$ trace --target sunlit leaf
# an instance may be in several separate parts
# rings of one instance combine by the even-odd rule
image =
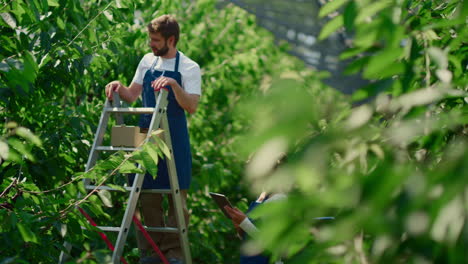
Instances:
[[[119,172],[124,174],[127,173],[134,173],[139,172],[138,168],[135,166],[134,162],[127,160],[125,163],[120,166],[119,171]]]
[[[349,31],[353,30],[354,26],[354,21],[356,17],[357,11],[356,4],[354,1],[350,1],[352,2],[348,3],[344,11],[343,15],[344,25],[347,31]]]
[[[385,72],[390,69],[389,66],[395,63],[397,59],[401,57],[403,53],[403,48],[398,48],[396,49],[387,49],[382,52],[371,57],[368,63],[364,72],[364,77],[371,79],[374,78],[378,78],[382,76],[389,76],[389,74]],[[403,68],[399,67],[401,68],[395,72],[398,73],[402,72]],[[393,70],[390,75],[395,73]]]
[[[171,159],[171,153],[168,146],[165,143],[161,138],[154,136],[153,135],[153,139],[157,142],[158,150],[162,151],[162,152],[166,158]]]
[[[28,129],[27,129],[23,127],[18,127],[15,131],[15,132],[18,136],[22,137],[35,145],[41,147],[42,145],[42,144],[41,140]]]
[[[343,15],[338,15],[328,22],[322,29],[319,36],[319,40],[322,40],[326,38],[343,26]]]
[[[122,192],[126,192],[126,190],[123,186],[114,184],[107,184],[107,186],[108,186]]]
[[[432,47],[427,50],[427,51],[431,59],[435,61],[438,66],[439,69],[446,69],[448,66],[448,61],[447,56],[444,51],[443,52],[440,48],[434,47]]]
[[[156,177],[157,173],[157,164],[155,164],[153,158],[143,149],[137,153],[134,154],[134,157],[136,161],[140,164],[154,177]]]
[[[59,17],[57,17],[57,25],[60,29],[64,30],[65,28],[65,24],[63,20]]]
[[[39,67],[35,59],[32,54],[28,51],[27,51],[23,54],[24,64],[24,76],[29,82],[33,83],[36,79],[38,72]]]
[[[346,124],[347,128],[351,129],[355,129],[362,126],[369,121],[372,116],[373,111],[372,110],[369,106],[365,105],[355,108],[351,115],[346,122]]]
[[[6,23],[12,28],[15,29],[17,27],[17,23],[16,20],[11,14],[7,13],[1,13],[0,15],[5,22]]]
[[[47,0],[47,2],[49,6],[54,6],[52,7],[56,6],[59,6],[59,4],[57,0]]]
[[[9,151],[9,147],[7,143],[1,140],[0,141],[0,158],[4,159],[2,160],[6,160],[8,159]]]
[[[23,240],[26,242],[38,243],[38,240],[36,234],[32,232],[32,230],[26,225],[21,222],[19,222],[16,224]]]
[[[97,193],[98,195],[101,199],[103,203],[106,207],[113,207],[112,201],[112,197],[110,192],[106,190],[99,190]]]
[[[391,0],[377,0],[379,1],[374,1],[360,9],[358,16],[356,18],[356,23],[360,23],[364,21],[368,18],[372,16],[391,5],[393,1]]]
[[[329,1],[322,7],[321,8],[319,12],[319,17],[323,17],[331,13],[339,8],[345,4],[349,0],[332,0],[334,1]]]
[[[28,159],[32,161],[36,161],[34,157],[26,145],[22,142],[16,138],[9,138],[8,140],[8,144],[16,150],[22,155],[23,155]],[[12,157],[11,155],[13,154],[10,149],[10,158]]]

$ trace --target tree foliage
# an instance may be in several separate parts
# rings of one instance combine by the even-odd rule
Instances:
[[[174,13],[183,28],[178,48],[199,63],[203,71],[203,95],[197,113],[189,118],[194,166],[194,178],[189,197],[189,206],[192,210],[190,240],[194,263],[236,263],[239,246],[231,223],[220,214],[208,196],[207,191],[224,192],[240,209],[246,209],[246,199],[262,189],[290,192],[288,200],[264,207],[256,213],[265,216],[258,239],[262,247],[289,259],[290,263],[343,262],[430,262],[461,263],[466,259],[467,235],[468,174],[467,131],[466,23],[467,5],[459,1],[362,0],[332,1],[323,7],[320,16],[331,18],[320,34],[323,39],[338,30],[353,37],[352,47],[341,55],[343,59],[353,58],[348,73],[360,73],[372,82],[348,98],[320,83],[321,74],[304,68],[303,64],[285,54],[285,45],[276,46],[271,35],[256,26],[254,17],[231,5],[217,10],[214,0],[186,1],[112,1],[16,0],[1,3],[0,102],[1,133],[0,144],[0,217],[1,261],[5,263],[55,263],[64,241],[73,243],[74,262],[101,263],[108,261],[109,252],[92,227],[73,207],[79,204],[103,225],[119,225],[126,195],[99,190],[87,196],[81,181],[84,177],[116,187],[126,182],[123,173],[136,172],[135,162],[150,170],[155,167],[154,153],[162,154],[160,149],[147,146],[142,151],[129,156],[122,153],[111,154],[88,173],[83,170],[104,101],[103,86],[114,78],[129,84],[141,56],[147,51],[146,23],[159,14]],[[269,173],[278,153],[289,152],[289,161],[273,173]],[[130,241],[125,248],[125,257],[132,261],[137,259],[136,245]],[[335,221],[321,222],[313,219],[325,215],[336,216]],[[358,107],[351,108],[352,102],[362,102]],[[256,248],[257,240],[247,247]]]
[[[335,32],[344,32],[353,38],[352,46],[341,55],[342,59],[353,59],[346,72],[361,74],[372,83],[352,95],[352,100],[361,104],[350,110],[336,110],[337,98],[327,98],[301,77],[295,79],[287,87],[302,87],[282,94],[283,86],[273,82],[271,94],[254,102],[261,110],[252,115],[253,125],[241,147],[244,153],[257,153],[253,164],[247,168],[247,176],[258,190],[267,186],[275,190],[291,190],[289,200],[261,210],[258,215],[269,215],[258,240],[277,255],[286,255],[292,263],[349,262],[412,263],[461,263],[466,261],[467,231],[467,194],[468,156],[466,139],[468,115],[467,109],[466,4],[456,1],[357,1],[331,1],[321,8],[320,16],[330,16],[320,35],[322,39]],[[275,157],[270,153],[290,152],[290,162],[271,175],[259,172],[267,161],[274,162]],[[337,217],[333,222],[319,223],[313,218],[327,215]],[[285,219],[284,214],[288,209],[293,212]],[[278,106],[285,110],[278,113]]]

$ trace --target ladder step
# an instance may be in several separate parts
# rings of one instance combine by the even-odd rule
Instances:
[[[134,108],[130,107],[126,108],[112,107],[106,107],[105,110],[106,112],[115,113],[119,113],[138,114],[150,114],[154,113],[155,108],[147,107],[142,107]]]
[[[99,187],[95,185],[85,185],[85,189],[88,190],[92,190],[96,189],[100,190],[117,191],[122,191],[108,186],[99,186]],[[154,193],[167,194],[171,194],[171,190],[169,189],[145,189],[141,190],[141,193]],[[131,187],[127,187],[121,186],[127,191],[131,191],[132,189]]]
[[[170,227],[150,227],[144,226],[145,230],[147,230],[149,232],[156,232],[173,233],[179,233],[179,229],[178,228]]]
[[[99,187],[95,185],[85,185],[85,189],[88,190],[92,190],[96,189],[100,190],[117,191],[121,191],[121,190],[107,186],[99,186]],[[131,187],[125,187],[121,186],[127,191],[131,191]]]
[[[94,149],[101,151],[124,151],[131,152],[129,151],[134,151],[138,148],[127,147],[123,147],[105,146],[99,146]]]
[[[170,233],[177,233],[179,232],[178,228],[168,227],[150,227],[144,226],[145,230],[149,232],[153,232]],[[102,230],[103,231],[116,232],[120,232],[121,228],[121,227],[102,226],[95,226],[98,228]]]
[[[97,228],[101,229],[103,231],[118,232],[120,232],[121,228],[119,227],[115,227],[101,226],[97,226]]]

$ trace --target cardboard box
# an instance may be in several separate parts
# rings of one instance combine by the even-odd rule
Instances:
[[[112,127],[111,134],[111,144],[112,146],[121,147],[137,147],[144,141],[146,137],[146,133],[140,133],[140,128],[138,127],[121,125],[123,126],[116,126]]]

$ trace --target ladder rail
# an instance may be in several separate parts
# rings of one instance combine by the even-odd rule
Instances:
[[[113,107],[115,107],[120,108],[121,106],[120,98],[118,93],[117,92],[113,92],[113,104],[112,102]],[[115,117],[117,125],[121,125],[125,123],[124,122],[123,115],[120,113],[115,113]]]
[[[90,152],[85,168],[86,172],[90,170],[95,164],[99,154],[96,150],[97,146],[100,146],[102,143],[104,135],[106,129],[110,114],[105,109],[111,106],[111,105],[108,99],[106,99],[100,118],[99,124],[95,134],[93,143]],[[60,264],[64,263],[68,259],[69,255],[68,255],[71,250],[72,246],[69,242],[65,241],[64,244],[65,251],[61,250],[59,257],[59,262]],[[83,180],[84,186],[89,185],[90,179],[85,178]],[[77,198],[81,198],[81,193],[78,193]]]
[[[108,99],[106,99],[106,100],[103,111],[101,115],[97,130],[96,131],[92,147],[91,148],[87,163],[86,164],[85,170],[86,172],[90,170],[95,164],[99,154],[95,151],[97,147],[102,145],[103,140],[105,132],[107,128],[107,124],[109,120],[110,114],[106,111],[106,107],[109,107],[110,103]]]
[[[170,155],[170,160],[166,159],[169,175],[169,180],[172,194],[172,198],[177,224],[179,228],[179,242],[184,256],[185,264],[192,264],[191,256],[188,239],[188,234],[187,230],[188,228],[185,222],[184,212],[183,211],[181,194],[178,181],[178,178],[173,151],[171,138],[170,133],[170,129],[166,115],[164,115],[162,119],[162,127],[165,131],[164,136],[165,142],[169,149]]]

